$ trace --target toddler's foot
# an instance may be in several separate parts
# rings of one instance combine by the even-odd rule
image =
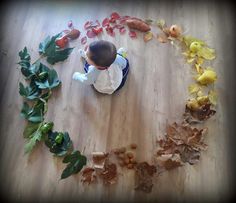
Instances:
[[[126,58],[127,56],[127,49],[126,49],[122,47],[118,49],[117,53],[121,54],[122,56]]]

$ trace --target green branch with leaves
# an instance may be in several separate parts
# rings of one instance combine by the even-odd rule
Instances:
[[[49,67],[41,62],[42,58],[46,57],[47,62],[52,65],[59,62],[66,60],[74,48],[70,48],[60,49],[55,42],[57,38],[61,36],[61,32],[53,37],[47,36],[44,41],[39,44],[39,51],[40,57],[33,63],[31,63],[31,57],[26,46],[25,48],[19,52],[20,61],[18,62],[22,74],[25,78],[26,84],[19,82],[19,94],[23,97],[24,101],[21,110],[20,115],[27,120],[27,124],[24,129],[23,136],[27,141],[25,145],[25,153],[30,153],[38,143],[43,142],[49,148],[50,152],[59,157],[66,156],[64,163],[69,163],[62,173],[62,179],[79,172],[86,163],[86,156],[81,155],[79,151],[73,151],[73,143],[68,133],[66,132],[53,132],[54,122],[45,122],[44,117],[48,109],[48,100],[51,96],[53,90],[61,85],[61,82],[55,69]]]

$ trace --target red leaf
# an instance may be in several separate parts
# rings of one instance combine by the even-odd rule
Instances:
[[[113,37],[115,36],[115,32],[114,32],[112,27],[108,26],[106,28],[107,34]]]
[[[107,18],[105,18],[102,23],[102,26],[105,27],[109,25],[109,19]]]
[[[125,24],[126,22],[126,20],[130,19],[130,16],[124,16],[120,17],[120,24]]]
[[[116,20],[120,18],[120,16],[117,12],[113,12],[110,17],[111,17],[111,18]]]
[[[92,21],[87,21],[84,26],[85,31],[86,30],[90,28],[92,23]]]
[[[92,30],[88,30],[87,33],[87,37],[90,38],[94,38],[96,36],[96,32],[95,34]]]
[[[117,28],[118,29],[124,28],[124,26],[120,24],[115,24],[113,27],[113,29]]]
[[[101,27],[99,28],[92,28],[92,30],[96,35],[100,34],[103,30],[103,28]]]
[[[129,31],[129,35],[133,40],[133,38],[137,38],[137,35],[135,31]]]
[[[82,39],[81,37],[81,44],[83,45],[87,43],[87,37],[85,35]]]
[[[98,27],[101,25],[99,21],[97,19],[96,22]]]
[[[123,27],[119,29],[120,34],[124,34],[126,31],[127,30]]]
[[[111,23],[115,23],[116,21],[116,19],[112,18],[110,18],[109,21]]]
[[[68,28],[72,29],[73,28],[73,24],[72,20],[70,20],[67,25],[68,25]]]
[[[87,51],[88,47],[88,45],[86,45],[84,49],[84,51]],[[86,39],[87,39],[87,38],[86,37]]]

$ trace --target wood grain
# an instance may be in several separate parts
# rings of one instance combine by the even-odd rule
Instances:
[[[58,2],[11,3],[6,7],[2,21],[1,50],[0,59],[1,65],[0,69],[1,115],[0,129],[1,139],[0,145],[1,153],[1,162],[0,175],[2,186],[2,193],[7,195],[11,201],[31,201],[66,202],[73,200],[80,202],[92,201],[97,202],[103,202],[124,201],[129,202],[167,200],[176,202],[194,200],[201,202],[206,200],[215,201],[220,201],[229,195],[229,163],[227,145],[229,141],[227,125],[226,107],[228,99],[232,99],[226,89],[226,80],[224,66],[233,57],[224,52],[225,48],[221,33],[223,19],[226,24],[224,31],[226,36],[231,36],[232,30],[230,13],[227,5],[210,3],[200,4],[195,4],[179,1],[168,2],[142,1],[111,1],[73,2],[62,1]],[[60,159],[54,157],[43,144],[38,146],[30,156],[23,155],[24,141],[22,134],[25,122],[19,115],[23,99],[18,95],[18,83],[23,80],[19,69],[17,69],[18,53],[24,46],[28,47],[33,60],[38,58],[37,48],[39,43],[48,35],[53,35],[65,29],[68,21],[72,20],[77,28],[83,30],[83,24],[88,20],[101,20],[113,11],[117,11],[122,15],[135,16],[141,18],[165,19],[168,24],[179,24],[192,35],[205,40],[210,46],[216,48],[217,58],[212,64],[220,77],[216,86],[219,96],[219,103],[216,116],[205,124],[209,129],[209,134],[206,141],[209,145],[209,149],[202,154],[200,163],[194,166],[187,165],[179,169],[167,172],[157,179],[152,194],[145,194],[134,190],[134,174],[130,171],[120,176],[118,184],[105,188],[102,184],[83,186],[79,180],[79,175],[60,181],[60,175],[64,167]],[[185,101],[188,97],[187,86],[192,82],[190,67],[184,63],[180,53],[170,45],[153,42],[144,43],[140,33],[137,40],[131,40],[127,33],[123,36],[118,35],[114,38],[104,35],[99,38],[112,41],[117,47],[124,47],[128,49],[128,54],[131,70],[125,85],[120,91],[111,96],[102,95],[96,92],[90,87],[71,80],[74,71],[82,71],[83,67],[77,51],[81,46],[79,40],[71,43],[75,48],[68,60],[54,66],[57,71],[62,82],[62,87],[54,92],[49,102],[49,108],[46,119],[54,122],[56,131],[68,131],[74,143],[75,148],[82,150],[87,155],[94,151],[102,151],[134,143],[138,144],[137,160],[152,160],[152,155],[156,149],[156,139],[162,136],[167,122],[179,121],[184,110]],[[231,47],[229,39],[223,39]]]

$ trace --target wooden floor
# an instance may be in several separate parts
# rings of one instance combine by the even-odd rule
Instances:
[[[214,202],[223,200],[229,194],[230,188],[229,180],[231,176],[227,147],[229,142],[229,130],[227,126],[226,104],[233,99],[226,87],[226,76],[231,77],[229,72],[225,71],[226,66],[230,66],[229,60],[233,60],[231,52],[224,51],[234,48],[230,42],[233,32],[232,21],[228,6],[224,4],[203,3],[191,5],[195,2],[169,1],[167,3],[130,1],[92,1],[93,3],[78,2],[68,3],[61,1],[57,4],[53,3],[12,3],[4,8],[4,16],[1,20],[2,31],[0,41],[1,48],[0,59],[1,64],[0,71],[1,114],[0,129],[1,138],[0,147],[1,154],[0,159],[1,166],[0,171],[1,193],[7,195],[10,200],[15,201],[68,202],[72,200],[79,202],[93,201],[98,202],[124,201],[129,202],[167,200],[177,202],[194,200],[201,202],[208,200]],[[210,46],[216,48],[217,58],[212,64],[219,76],[216,86],[219,96],[219,103],[216,116],[205,123],[209,128],[209,134],[206,141],[209,145],[209,150],[203,153],[199,164],[192,166],[188,165],[173,171],[167,172],[157,179],[152,194],[145,194],[134,190],[134,174],[130,171],[120,176],[118,184],[108,187],[97,185],[83,186],[79,180],[79,175],[60,181],[60,175],[64,167],[60,159],[54,157],[43,144],[37,147],[30,156],[24,155],[24,140],[22,136],[25,122],[19,115],[23,99],[18,95],[18,83],[23,80],[19,69],[17,69],[18,53],[24,46],[28,47],[33,60],[38,58],[37,48],[39,43],[48,35],[53,35],[65,29],[69,20],[73,20],[76,27],[82,30],[84,22],[97,19],[101,21],[113,11],[117,11],[122,15],[129,15],[142,18],[165,19],[168,24],[176,23],[182,25],[188,33],[207,42]],[[56,131],[68,131],[74,143],[75,148],[82,150],[87,155],[94,151],[102,151],[132,143],[138,143],[138,160],[151,160],[156,148],[156,139],[162,136],[167,122],[179,121],[184,109],[184,105],[188,96],[187,87],[192,82],[190,67],[184,63],[180,53],[169,44],[161,44],[156,41],[152,41],[146,44],[142,41],[142,35],[138,35],[138,39],[132,41],[127,34],[123,36],[118,35],[114,38],[105,35],[100,38],[114,42],[117,47],[127,47],[131,69],[128,79],[122,90],[111,96],[106,96],[96,93],[92,88],[71,80],[74,71],[82,71],[83,67],[77,51],[81,46],[79,40],[70,45],[76,47],[67,61],[53,66],[57,71],[62,82],[62,87],[54,92],[49,104],[47,119],[54,122]],[[224,36],[221,35],[224,28]]]

